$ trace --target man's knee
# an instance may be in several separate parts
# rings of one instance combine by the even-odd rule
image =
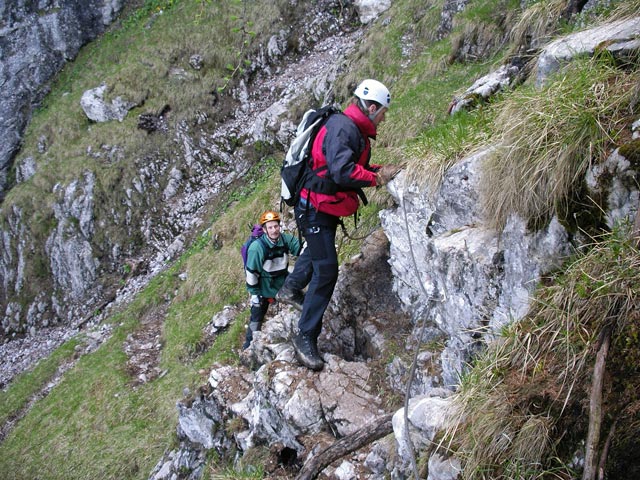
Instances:
[[[319,265],[318,270],[320,279],[320,283],[329,283],[337,281],[338,275],[338,271],[339,271],[337,263],[326,263]]]

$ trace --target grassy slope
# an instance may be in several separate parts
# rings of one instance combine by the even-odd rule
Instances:
[[[184,387],[194,388],[204,381],[197,372],[218,360],[233,362],[243,326],[238,321],[207,353],[196,354],[203,327],[224,304],[237,302],[244,297],[243,277],[237,266],[237,249],[246,234],[244,228],[265,205],[273,205],[277,197],[277,169],[273,165],[254,190],[237,195],[240,200],[216,207],[210,230],[221,235],[223,249],[213,250],[209,232],[203,233],[192,247],[174,267],[156,279],[133,303],[110,320],[116,326],[113,338],[94,353],[83,358],[46,399],[39,401],[0,447],[0,478],[45,478],[58,479],[103,478],[146,478],[161,454],[175,443],[176,403]],[[493,135],[486,127],[493,113],[482,111],[450,119],[444,114],[451,96],[464,90],[476,78],[492,69],[493,61],[448,64],[453,42],[447,39],[434,43],[433,33],[438,21],[438,2],[429,3],[398,0],[389,13],[393,20],[386,29],[373,28],[350,63],[350,72],[336,82],[337,91],[346,91],[360,76],[373,76],[393,85],[393,106],[374,152],[374,162],[409,160],[412,173],[421,178],[438,178],[438,173],[483,139]],[[206,46],[215,32],[202,16],[214,11],[214,2],[182,2],[177,2],[144,31],[126,25],[122,33],[90,45],[63,74],[42,112],[36,115],[25,144],[33,149],[40,133],[61,124],[78,124],[78,128],[63,135],[59,142],[79,151],[102,140],[94,136],[121,138],[123,132],[135,131],[135,125],[123,124],[90,130],[83,120],[71,113],[82,91],[109,74],[121,79],[140,77],[146,82],[162,82],[155,88],[167,90],[167,95],[178,95],[172,87],[139,69],[142,62],[150,70],[166,71],[167,65],[197,37]],[[166,303],[168,312],[163,333],[164,348],[161,367],[169,372],[161,378],[134,390],[128,384],[125,356],[121,348],[127,335],[139,327],[139,320],[150,310]],[[54,357],[42,363],[38,371],[19,378],[8,392],[0,392],[1,419],[18,410],[30,392],[40,388],[60,358]],[[414,38],[413,61],[406,70],[399,69],[402,61],[398,39],[410,29]],[[384,193],[373,196],[379,203],[366,209],[361,224],[364,231],[377,223],[376,210],[386,202]],[[220,70],[208,73],[211,85],[223,82],[225,59],[220,59]],[[143,94],[141,86],[120,82],[116,89]],[[226,49],[206,49],[212,56],[237,51],[237,42]],[[469,4],[481,10],[495,2],[485,0]],[[358,245],[346,243],[342,252],[345,256],[355,251]],[[76,167],[72,161],[62,170],[72,177]],[[73,348],[67,344],[56,355],[67,356]],[[33,185],[51,173],[46,167],[41,177],[34,178]],[[164,38],[180,24],[176,37]],[[187,281],[177,279],[180,272],[188,272]],[[234,9],[242,8],[241,2],[229,2]],[[464,29],[458,26],[456,33],[464,36]],[[179,100],[189,102],[193,95]],[[482,22],[496,22],[490,17]]]
[[[52,277],[44,244],[57,223],[51,205],[58,200],[54,185],[68,185],[82,171],[91,171],[96,175],[94,219],[102,227],[92,240],[95,256],[103,260],[101,267],[116,275],[125,265],[110,266],[110,249],[113,244],[123,246],[123,256],[136,256],[143,247],[141,232],[142,212],[149,214],[157,202],[162,202],[161,189],[148,188],[145,196],[138,194],[132,186],[147,158],[163,158],[185,172],[189,172],[171,135],[151,135],[137,127],[138,115],[160,112],[165,105],[171,106],[170,121],[174,125],[184,119],[191,123],[199,111],[208,116],[208,122],[202,128],[211,128],[215,118],[225,114],[225,102],[216,102],[217,91],[224,88],[236,67],[244,68],[245,53],[265,43],[289,4],[284,0],[269,2],[146,0],[144,8],[132,14],[117,28],[81,50],[77,58],[62,71],[40,109],[36,112],[25,136],[24,145],[16,160],[16,166],[30,156],[36,163],[37,171],[34,176],[9,191],[0,211],[0,222],[7,231],[14,211],[20,211],[22,224],[26,226],[24,237],[35,245],[24,265],[26,281],[19,294],[9,300],[28,305],[39,292],[50,290]],[[121,122],[94,123],[89,121],[80,108],[82,93],[103,83],[107,86],[106,101],[119,97],[137,104]],[[202,55],[203,68],[196,70],[188,65],[192,54]],[[128,228],[123,226],[130,204],[132,217]],[[162,186],[168,181],[160,176],[152,180]],[[38,149],[42,139],[46,139],[46,150]],[[116,147],[116,155],[107,156]],[[124,186],[129,186],[132,193],[128,194]],[[158,225],[163,219],[153,219]]]
[[[175,404],[185,387],[193,391],[206,380],[197,372],[217,361],[234,361],[237,357],[234,351],[243,332],[243,322],[239,321],[217,341],[213,348],[203,354],[196,354],[196,347],[202,336],[202,328],[224,304],[237,302],[245,296],[242,273],[237,264],[239,257],[238,248],[246,233],[237,223],[237,219],[250,220],[259,205],[275,194],[274,190],[258,184],[259,193],[239,203],[212,223],[212,231],[224,232],[224,247],[214,251],[209,242],[209,233],[203,234],[175,266],[155,279],[131,304],[109,321],[115,325],[114,336],[95,353],[84,356],[50,395],[37,403],[0,447],[0,477],[10,479],[36,478],[46,472],[45,478],[147,478],[150,471],[165,450],[174,444],[177,415]],[[162,337],[164,345],[160,368],[168,372],[162,378],[134,389],[130,385],[131,379],[126,372],[127,358],[123,351],[123,341],[140,326],[140,319],[148,312],[164,304],[169,304]],[[0,393],[3,405],[21,389],[43,385],[47,382],[46,374],[32,378],[28,373],[18,380],[7,393]],[[178,274],[185,271],[189,274],[187,281],[179,281]],[[43,367],[58,362],[55,356],[42,363]],[[226,229],[227,225],[239,226],[236,231]],[[61,352],[70,351],[71,345],[60,348]]]

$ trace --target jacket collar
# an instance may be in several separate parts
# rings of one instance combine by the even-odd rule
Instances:
[[[351,104],[345,109],[343,113],[353,121],[356,125],[362,134],[368,137],[375,139],[377,132],[376,126],[360,109],[356,104]]]

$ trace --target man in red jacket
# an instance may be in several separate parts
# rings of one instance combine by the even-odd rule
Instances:
[[[332,115],[318,133],[312,147],[312,171],[323,181],[308,181],[309,188],[301,188],[300,199],[294,208],[297,223],[308,245],[299,258],[276,298],[294,306],[302,311],[298,324],[299,334],[292,340],[298,362],[313,370],[322,370],[324,363],[317,349],[317,341],[322,328],[322,318],[332,296],[338,277],[338,262],[335,244],[336,231],[340,218],[354,214],[359,206],[359,196],[366,201],[361,188],[385,185],[399,171],[399,167],[392,165],[379,166],[369,164],[371,153],[370,138],[376,139],[377,127],[384,119],[390,103],[389,90],[377,80],[367,79],[358,86],[348,107],[340,114]],[[320,192],[309,186],[321,185]],[[301,290],[308,284],[306,296]]]

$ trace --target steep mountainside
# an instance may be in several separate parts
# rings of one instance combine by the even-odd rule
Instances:
[[[48,91],[48,84],[66,62],[74,58],[81,47],[98,36],[114,21],[122,7],[122,0],[100,0],[80,2],[52,2],[48,1],[35,3],[22,0],[2,2],[0,9],[0,82],[3,86],[0,95],[0,136],[3,140],[0,150],[0,196],[4,197],[7,186],[7,175],[11,167],[11,162],[21,143],[21,137],[30,118],[32,108],[38,105]]]
[[[110,33],[88,46],[57,79],[29,127],[11,173],[16,182],[2,203],[2,336],[3,373],[0,397],[0,477],[5,478],[340,478],[430,478],[596,478],[600,468],[608,478],[634,478],[638,474],[640,282],[639,258],[640,3],[633,1],[508,0],[199,2],[148,0]],[[368,189],[370,203],[339,237],[340,277],[318,342],[326,365],[322,372],[311,372],[296,362],[290,340],[297,328],[297,311],[277,303],[249,349],[240,351],[249,308],[238,249],[261,210],[279,207],[279,164],[297,121],[310,104],[347,103],[356,83],[370,76],[391,86],[392,104],[373,149],[373,163],[403,163],[403,172],[385,188]],[[283,210],[285,228],[295,229],[290,210]]]
[[[245,175],[251,166],[287,141],[292,124],[277,125],[297,112],[268,110],[283,95],[293,96],[315,88],[321,96],[334,76],[335,67],[326,67],[329,55],[339,53],[354,41],[348,38],[354,6],[334,13],[330,4],[313,6],[302,3],[290,12],[287,1],[264,10],[260,21],[269,26],[256,34],[248,30],[256,11],[246,12],[247,18],[234,19],[243,12],[242,4],[189,6],[172,6],[173,2],[158,2],[158,8],[141,10],[152,15],[149,20],[141,17],[129,34],[134,38],[142,32],[170,45],[173,51],[157,52],[151,44],[128,60],[130,72],[118,72],[116,63],[131,39],[114,33],[104,40],[102,54],[84,50],[77,62],[93,72],[76,84],[70,79],[60,78],[50,99],[64,97],[59,111],[41,116],[32,127],[31,140],[17,156],[14,169],[17,184],[7,195],[2,208],[3,254],[0,265],[3,280],[0,295],[3,314],[0,334],[4,337],[32,333],[42,326],[83,324],[117,296],[122,280],[156,272],[184,248],[185,236],[192,235],[208,205],[233,190],[229,186]],[[321,58],[311,65],[319,86],[304,83],[308,73],[298,72],[295,77],[270,82],[271,69],[280,68],[327,36],[338,35],[339,41],[319,46]],[[197,26],[189,45],[178,43],[183,32],[174,29],[163,39],[171,21],[184,21]],[[211,49],[205,31],[211,24],[227,42],[222,49]],[[237,68],[247,80],[232,81],[225,76],[239,55],[243,54]],[[172,20],[165,20],[162,8],[174,8]],[[256,91],[246,89],[248,79],[255,83]],[[280,18],[290,21],[281,27],[274,21]],[[116,105],[125,111],[115,115]],[[243,53],[246,43],[251,50]]]

